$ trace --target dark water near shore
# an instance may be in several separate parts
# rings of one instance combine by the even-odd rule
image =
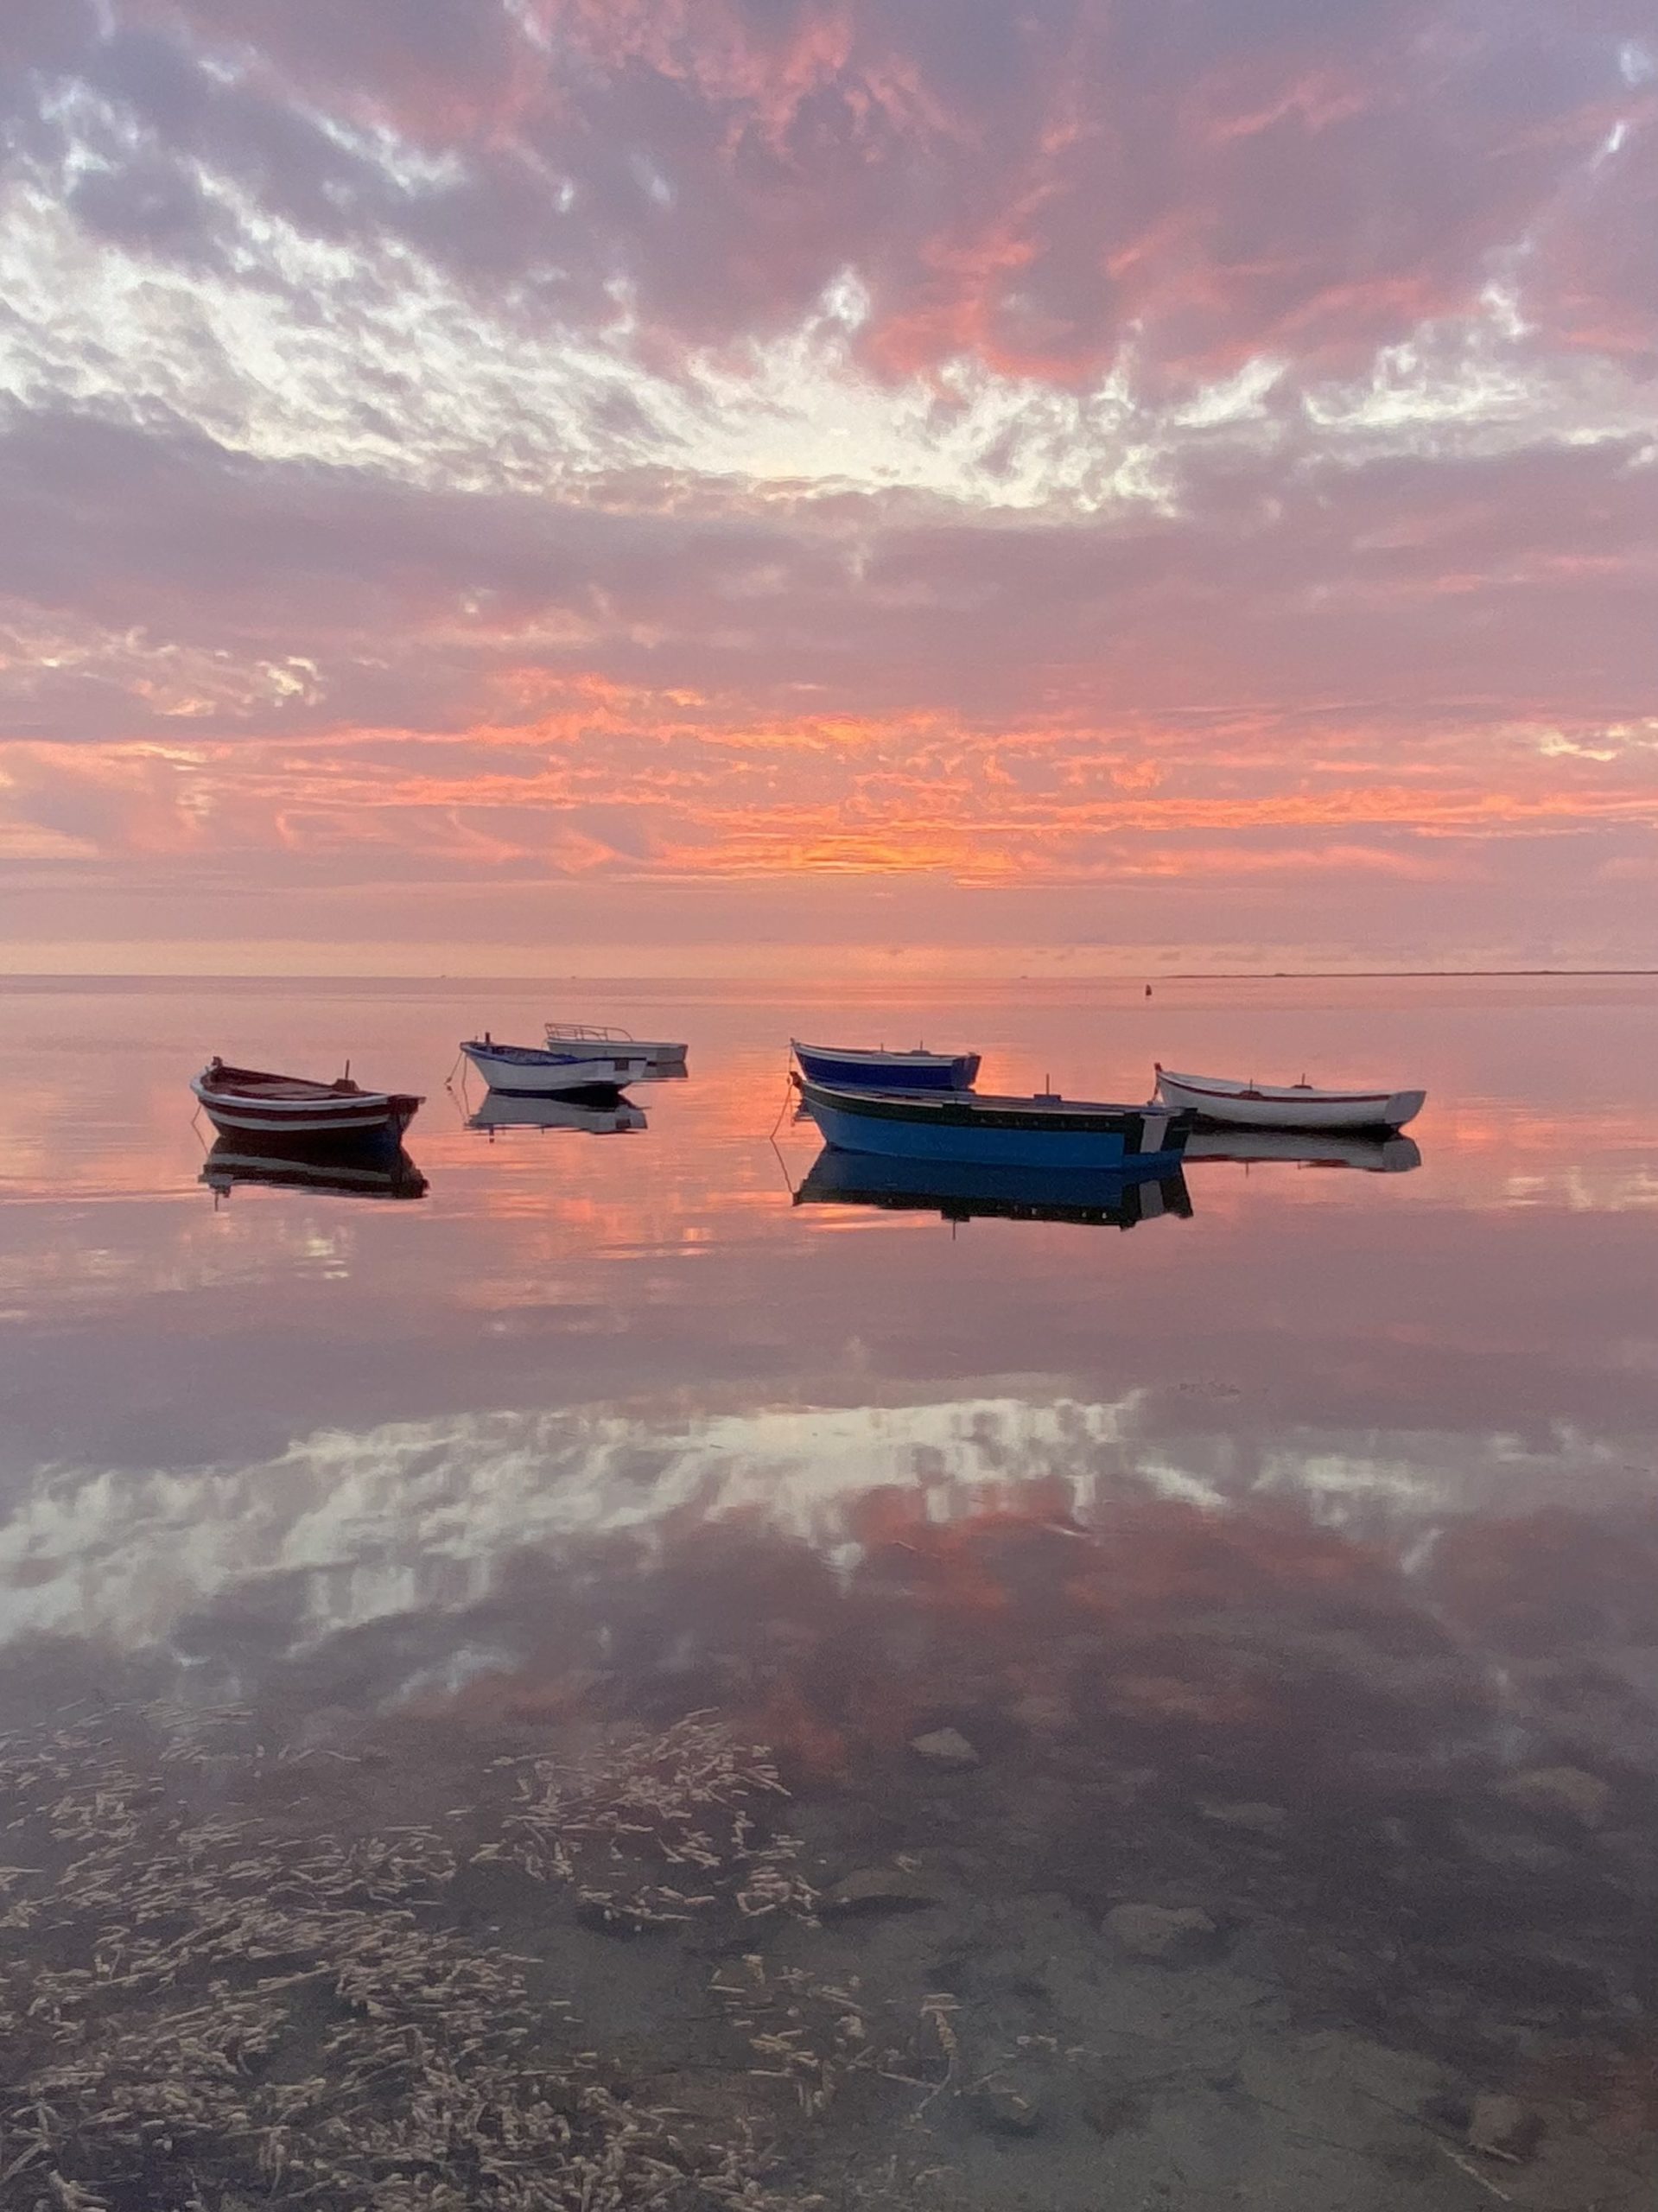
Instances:
[[[0,1183],[0,1720],[21,1746],[117,1713],[202,1815],[275,1821],[289,1844],[429,1828],[480,1881],[502,1832],[488,1815],[493,1760],[628,1758],[686,1723],[767,1753],[791,1792],[786,1865],[823,1897],[855,1872],[868,1894],[822,1912],[687,1908],[581,1865],[556,1898],[454,1892],[453,1913],[539,1962],[632,2085],[746,2083],[788,2185],[839,2203],[1151,2205],[1634,2202],[1652,2186],[1658,2056],[1658,983],[1490,981],[1202,984],[856,996],[443,985],[9,986]],[[1152,1065],[1426,1083],[1413,1166],[1193,1160],[1181,1198],[1129,1229],[796,1202],[819,1147],[782,1109],[789,1033],[981,1048],[985,1086],[1141,1097]],[[404,1198],[207,1183],[187,1078],[209,1054],[424,1090]],[[553,1012],[690,1039],[689,1079],[636,1087],[643,1128],[476,1129],[443,1078],[474,1029],[531,1040]],[[893,2062],[835,2099],[785,2098],[706,1993],[722,1961],[751,1956],[909,2022]],[[1516,2163],[1469,2146],[1467,2113],[1480,2094],[1513,2094],[1544,2134]],[[1115,1907],[1141,1903],[1208,1916],[1169,1936],[1185,1963],[1141,1960],[1101,1927]],[[972,1764],[911,1749],[942,1728],[971,1745]],[[204,1713],[226,1706],[224,1744],[198,1757]],[[128,2173],[129,2202],[175,2201]]]

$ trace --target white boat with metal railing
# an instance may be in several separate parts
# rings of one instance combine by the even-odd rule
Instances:
[[[682,1068],[687,1058],[689,1046],[683,1042],[635,1039],[625,1028],[564,1021],[547,1021],[543,1030],[548,1046],[556,1049],[586,1044],[620,1049],[644,1055],[650,1069]]]

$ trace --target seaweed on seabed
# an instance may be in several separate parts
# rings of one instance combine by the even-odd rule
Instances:
[[[706,1714],[692,1714],[662,1732],[619,1732],[580,1761],[537,1757],[523,1764],[517,1807],[504,1819],[500,1840],[480,1847],[473,1859],[499,1859],[541,1879],[569,1883],[589,1913],[605,1923],[636,1928],[664,1927],[726,1908],[748,1921],[779,1913],[810,1919],[817,1897],[798,1866],[801,1841],[772,1825],[771,1813],[787,1795],[770,1753]]]
[[[800,2212],[811,2202],[761,2178],[776,2169],[758,2117],[737,2109],[715,2129],[619,2094],[597,2052],[582,2050],[568,2007],[529,1999],[523,1961],[438,1925],[457,1861],[436,1831],[416,1828],[357,1841],[282,1834],[266,1821],[199,1818],[175,1779],[194,1760],[235,1758],[127,1712],[0,1740],[0,1796],[12,1811],[0,1887],[0,2207],[65,2212],[233,2206],[245,2197],[340,2212],[370,2204],[386,2212]],[[772,1788],[764,1759],[702,1723],[696,1732],[632,1743],[611,1786],[600,1758],[585,1783],[583,1828],[603,1824],[605,1802],[638,1813],[657,1805],[657,1834],[673,1852],[708,1837],[733,1899],[801,1896],[773,1842],[757,1846],[758,1890],[744,1853],[746,1796]],[[542,1788],[527,1815],[555,1851],[561,1831]]]

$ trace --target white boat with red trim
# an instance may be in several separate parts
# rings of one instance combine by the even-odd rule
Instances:
[[[1426,1100],[1425,1090],[1382,1089],[1320,1090],[1303,1081],[1293,1085],[1278,1086],[1219,1077],[1171,1073],[1157,1064],[1157,1093],[1169,1107],[1194,1112],[1208,1122],[1233,1126],[1324,1131],[1399,1129],[1416,1117]]]
[[[419,1096],[366,1091],[350,1078],[349,1070],[332,1084],[230,1065],[215,1057],[192,1083],[191,1089],[217,1129],[273,1135],[363,1135],[384,1130],[401,1135],[423,1102]]]

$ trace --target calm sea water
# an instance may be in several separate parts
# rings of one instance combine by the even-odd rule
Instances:
[[[916,2018],[943,1992],[984,2079],[930,2073],[782,2128],[784,2168],[820,2185],[829,2144],[849,2203],[878,2168],[941,2203],[1209,2202],[1247,2184],[1261,2202],[1360,2203],[1598,2201],[1648,2181],[1658,1904],[1658,982],[1477,981],[1234,982],[857,994],[468,984],[8,986],[0,1172],[0,1717],[23,1738],[92,1711],[237,1709],[253,1762],[327,1754],[353,1786],[284,1803],[295,1834],[460,1818],[490,1759],[634,1741],[696,1715],[776,1757],[816,1889],[859,1873],[933,1889],[848,1907],[786,1941]],[[833,1195],[784,1090],[788,1036],[981,1049],[984,1087],[1140,1098],[1153,1066],[1426,1084],[1414,1162],[1193,1160],[1178,1192],[1131,1228],[866,1206]],[[403,1197],[215,1179],[187,1079],[209,1055],[423,1091]],[[446,1088],[462,1034],[534,1039],[551,1014],[689,1038],[689,1079],[635,1087],[636,1127],[475,1127],[482,1093]],[[606,2034],[734,2068],[685,1988],[607,1929],[542,1919],[534,1942]],[[1100,1927],[1124,1903],[1207,1915],[1185,1966],[1138,1958]],[[1501,2091],[1546,2131],[1518,2164],[1470,2146],[1471,2101]]]

